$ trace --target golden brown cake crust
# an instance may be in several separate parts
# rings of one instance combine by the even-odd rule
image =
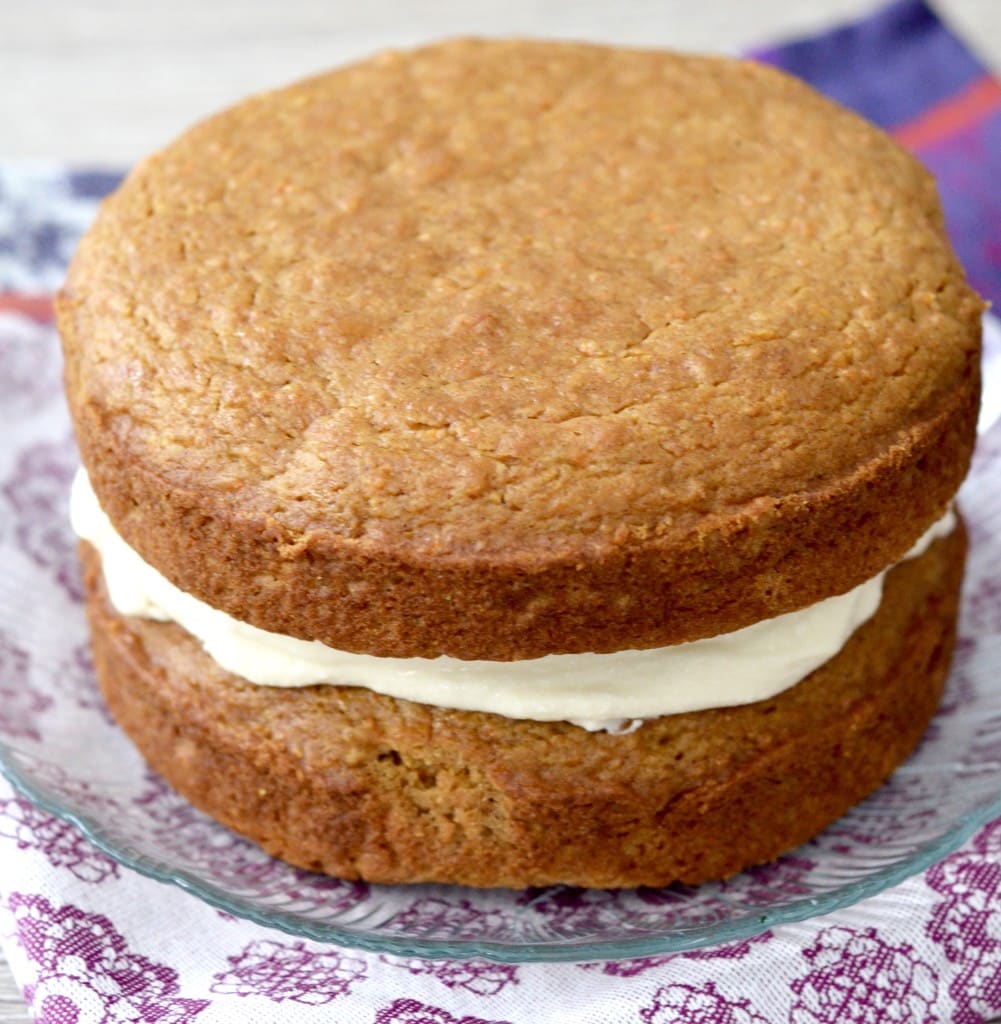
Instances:
[[[774,857],[808,839],[881,783],[915,745],[937,704],[952,648],[966,537],[961,528],[888,573],[881,607],[839,654],[798,685],[771,699],[747,706],[676,715],[650,721],[630,735],[592,734],[567,724],[520,721],[399,701],[360,689],[327,686],[290,690],[253,686],[220,670],[178,626],[120,617],[107,603],[94,550],[84,550],[97,671],[111,710],[151,764],[194,803],[290,862],[341,876],[380,882],[432,880],[482,886],[525,886],[560,882],[611,887],[716,879]]]
[[[506,659],[555,652],[658,646],[728,630],[853,587],[901,555],[946,506],[967,468],[977,407],[979,304],[949,249],[931,178],[887,137],[780,73],[747,63],[568,44],[463,40],[374,59],[247,102],[197,127],[132,172],[81,246],[58,304],[70,402],[85,463],[102,504],[126,540],[182,589],[261,627],[374,654]]]

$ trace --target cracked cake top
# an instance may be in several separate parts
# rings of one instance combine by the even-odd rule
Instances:
[[[964,473],[975,419],[980,308],[948,244],[932,178],[886,135],[787,76],[749,62],[537,41],[458,40],[375,58],[248,101],[197,126],[134,170],[81,245],[59,303],[71,406],[98,497],[126,539],[179,585],[257,624],[372,653],[501,657],[667,643],[736,627],[854,585],[899,557],[941,511]]]

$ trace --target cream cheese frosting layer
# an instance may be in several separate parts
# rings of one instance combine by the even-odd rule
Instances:
[[[118,535],[99,503],[82,469],[73,484],[70,519],[77,534],[98,550],[111,603],[120,614],[174,622],[196,637],[219,666],[255,684],[285,687],[331,684],[364,687],[388,696],[452,709],[491,712],[511,718],[571,722],[590,730],[628,731],[645,718],[751,703],[771,697],[796,684],[839,651],[854,631],[875,612],[881,600],[884,572],[843,595],[718,636],[664,648],[597,654],[557,654],[514,662],[387,658],[344,652],[322,644],[269,632],[235,619],[180,590],[149,565]],[[921,537],[904,558],[916,557],[956,526],[951,510]]]

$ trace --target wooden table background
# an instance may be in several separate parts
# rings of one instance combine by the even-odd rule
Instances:
[[[39,158],[124,167],[170,139],[192,121],[255,90],[284,83],[386,46],[406,45],[441,36],[461,34],[546,35],[631,44],[734,52],[754,44],[802,34],[878,6],[871,0],[561,0],[371,0],[349,3],[327,0],[174,0],[170,2],[105,0],[0,0],[0,67],[4,72],[0,97],[0,159]],[[989,65],[1001,70],[1001,0],[932,0],[939,11]],[[23,1001],[0,954],[0,1024],[26,1024],[29,1020]]]

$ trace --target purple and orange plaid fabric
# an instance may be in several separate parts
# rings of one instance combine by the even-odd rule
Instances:
[[[988,71],[922,0],[898,0],[872,16],[811,39],[756,51],[755,56],[797,75],[827,95],[853,109],[892,134],[903,145],[916,153],[937,179],[952,239],[973,286],[996,307],[1001,307],[1001,80]]]

